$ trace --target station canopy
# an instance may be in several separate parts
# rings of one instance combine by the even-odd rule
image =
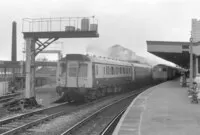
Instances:
[[[187,68],[188,70],[189,64],[189,59],[190,61],[189,52],[189,47],[190,43],[188,42],[179,42],[161,41],[146,41],[147,45],[147,51],[157,56],[166,60],[174,63],[184,68]],[[193,47],[194,53],[198,55],[200,53],[195,51],[195,50],[199,50],[200,48],[196,45]]]

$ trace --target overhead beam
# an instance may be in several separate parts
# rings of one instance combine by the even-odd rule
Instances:
[[[98,35],[97,31],[52,31],[50,32],[23,32],[24,36],[24,38],[31,38],[29,37],[33,38],[31,37],[38,38],[56,38],[54,37],[63,38],[80,38],[99,37],[99,33]]]

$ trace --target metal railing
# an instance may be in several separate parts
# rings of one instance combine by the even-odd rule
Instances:
[[[62,31],[66,31],[66,26],[74,31],[81,31],[82,19],[88,19],[90,25],[91,24],[96,24],[98,27],[98,20],[93,16],[89,16],[91,17],[65,17],[47,18],[23,18],[22,21],[22,32],[45,32]],[[88,29],[88,31],[93,31],[90,29]]]

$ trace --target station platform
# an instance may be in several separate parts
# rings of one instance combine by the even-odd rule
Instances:
[[[136,98],[133,101],[129,106],[126,111],[121,118],[112,135],[200,135],[200,104],[194,104],[190,103],[187,92],[187,88],[181,87],[178,79],[162,83],[147,90],[141,94]]]

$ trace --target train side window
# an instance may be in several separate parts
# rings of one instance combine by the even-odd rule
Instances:
[[[111,75],[112,74],[111,69],[111,67],[109,67],[109,75]]]
[[[61,74],[64,74],[62,73],[66,72],[66,63],[60,63],[61,70]]]
[[[109,67],[107,65],[107,75],[109,75]]]
[[[111,74],[114,75],[114,67],[111,67]]]
[[[110,67],[106,66],[106,74],[109,75],[109,68]]]
[[[77,67],[69,67],[69,76],[72,77],[76,77],[77,75]],[[62,73],[63,73],[63,72],[62,71]]]
[[[125,74],[125,68],[123,66],[123,74]]]
[[[81,77],[87,77],[87,75],[88,65],[84,63],[81,63],[79,69],[78,74],[79,72],[78,76]]]
[[[106,67],[102,67],[104,68],[104,76],[106,73]]]
[[[118,73],[118,68],[117,66],[115,72],[117,76]]]
[[[126,66],[124,69],[124,74],[126,74]]]
[[[98,75],[98,65],[96,65],[95,72],[96,70],[96,75]]]
[[[122,68],[120,66],[120,74],[122,74]]]

